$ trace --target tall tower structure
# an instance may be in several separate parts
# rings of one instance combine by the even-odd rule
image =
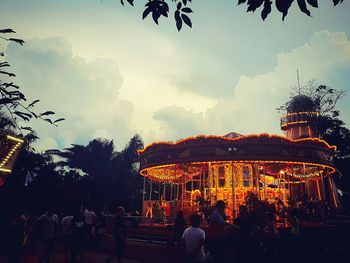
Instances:
[[[313,101],[309,97],[305,95],[297,95],[291,99],[287,108],[287,113],[281,117],[280,126],[282,131],[283,130],[287,138],[291,139],[310,138],[319,136],[317,129],[317,123],[319,115],[319,112],[315,110],[315,106]]]

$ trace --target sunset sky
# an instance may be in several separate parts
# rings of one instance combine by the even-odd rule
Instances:
[[[16,37],[26,40],[25,46],[1,44],[16,76],[16,80],[30,101],[39,98],[38,111],[53,110],[58,116],[67,119],[56,128],[41,122],[33,122],[33,126],[41,139],[36,146],[38,150],[66,147],[73,143],[85,144],[91,139],[100,137],[114,139],[119,151],[136,132],[141,135],[146,144],[161,140],[175,140],[199,134],[223,135],[232,131],[244,134],[265,132],[282,134],[279,128],[279,114],[275,109],[289,99],[291,88],[297,85],[296,71],[299,69],[301,84],[316,78],[318,83],[345,90],[348,94],[338,103],[342,119],[350,126],[350,0],[334,8],[331,1],[320,0],[320,9],[311,9],[313,17],[308,17],[293,7],[284,23],[276,10],[263,23],[258,12],[254,14],[245,12],[246,6],[237,6],[234,0],[211,1],[207,0],[194,0],[192,6],[195,11],[192,16],[193,30],[186,27],[179,33],[176,28],[172,12],[169,19],[161,18],[158,26],[149,18],[142,22],[141,15],[145,1],[135,1],[136,8],[128,6],[122,7],[119,0],[1,0],[0,19],[0,28],[12,28],[17,32]]]

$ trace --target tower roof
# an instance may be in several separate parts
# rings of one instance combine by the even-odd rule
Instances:
[[[301,94],[292,98],[289,103],[287,108],[287,112],[289,113],[300,112],[304,112],[315,111],[315,105],[312,99],[309,97],[305,95],[301,95]]]

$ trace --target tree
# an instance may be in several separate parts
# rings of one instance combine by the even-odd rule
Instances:
[[[57,123],[64,120],[64,118],[59,118],[55,120],[51,120],[50,116],[54,116],[54,111],[35,112],[34,107],[39,101],[39,98],[28,104],[25,95],[21,91],[19,86],[15,84],[11,79],[16,76],[14,73],[6,69],[10,67],[9,63],[5,61],[0,61],[0,122],[2,126],[5,125],[4,128],[12,128],[16,127],[18,129],[19,133],[23,135],[22,131],[33,132],[33,128],[26,126],[19,126],[18,119],[27,122],[34,117],[34,118],[43,120],[53,125],[57,126]],[[18,43],[23,46],[25,43],[22,39],[7,37],[7,35],[15,33],[15,31],[11,29],[0,29],[0,38],[5,41]],[[0,56],[4,57],[5,56],[4,52],[0,52]],[[8,122],[10,118],[12,122]]]
[[[159,18],[162,16],[167,18],[169,14],[169,4],[172,3],[175,7],[174,15],[176,26],[179,32],[184,24],[192,28],[192,23],[190,18],[188,15],[194,11],[189,7],[193,0],[148,0],[146,4],[142,15],[142,19],[144,19],[149,15],[151,15],[154,22],[158,25]],[[282,20],[284,20],[287,15],[290,8],[296,2],[301,12],[311,17],[311,13],[309,9],[310,5],[313,8],[318,8],[318,0],[276,0],[274,1],[276,9],[282,14]],[[261,7],[261,17],[264,21],[272,11],[273,5],[273,1],[269,0],[238,0],[238,5],[247,5],[247,12],[254,12]],[[335,6],[344,1],[342,0],[332,0],[334,5]],[[134,6],[134,0],[126,0],[131,6]],[[120,0],[121,4],[124,5],[124,0]],[[217,2],[216,5],[220,5]]]
[[[136,135],[131,138],[126,146],[122,152],[117,157],[117,177],[119,184],[119,194],[118,198],[121,200],[123,205],[129,210],[138,210],[141,208],[143,185],[143,180],[139,173],[139,168],[138,155],[137,150],[143,149],[143,141],[139,135]]]
[[[113,140],[99,139],[95,139],[91,141],[86,145],[74,145],[61,151],[59,150],[48,150],[45,154],[58,156],[63,159],[57,164],[64,168],[61,173],[66,187],[71,189],[75,188],[70,185],[71,181],[83,183],[86,190],[83,194],[82,201],[99,207],[104,206],[114,207],[117,205],[122,205],[128,210],[140,208],[142,196],[142,180],[139,174],[139,166],[137,162],[138,155],[137,150],[143,147],[142,139],[136,134],[129,142],[123,151],[119,152],[115,151]],[[76,170],[81,170],[85,176],[76,176]],[[72,169],[67,172],[67,168]]]
[[[87,191],[83,201],[99,206],[109,201],[112,190],[111,188],[113,184],[112,179],[115,173],[114,160],[117,154],[114,145],[113,140],[99,139],[94,139],[86,145],[87,146],[74,144],[71,147],[67,148],[62,151],[58,150],[47,150],[45,154],[60,156],[63,160],[57,163],[60,166],[65,169],[69,168],[75,170],[73,171],[81,170],[83,174],[82,177],[89,177],[88,191]],[[65,175],[69,175],[69,173],[62,173]]]

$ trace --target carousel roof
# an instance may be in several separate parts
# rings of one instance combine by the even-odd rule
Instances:
[[[224,137],[233,139],[231,138],[237,138],[242,136],[244,135],[235,132],[231,132],[223,136]]]
[[[232,138],[228,136],[206,136],[202,135],[191,137],[175,142],[160,142],[154,143],[148,146],[143,150],[138,151],[140,156],[141,170],[146,168],[167,165],[190,163],[229,161],[240,162],[259,162],[282,163],[309,164],[317,166],[328,167],[334,172],[333,157],[336,147],[330,145],[325,141],[318,138],[306,138],[294,140],[278,135],[263,134],[241,135],[231,134]]]

